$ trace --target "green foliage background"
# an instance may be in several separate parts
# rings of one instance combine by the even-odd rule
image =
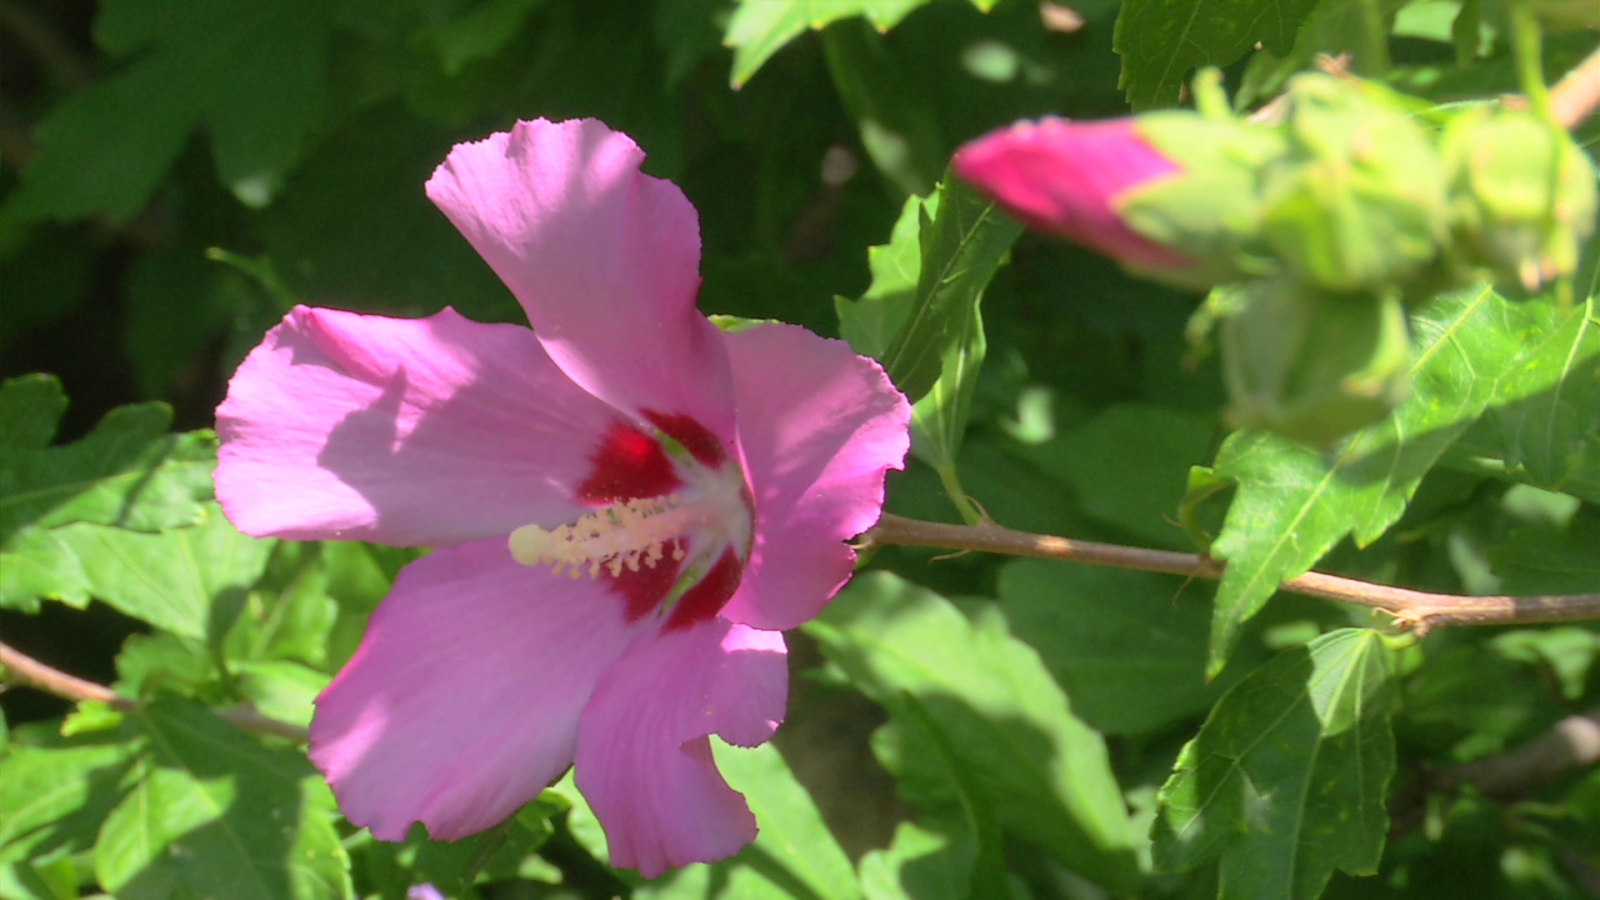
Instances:
[[[864,898],[1576,898],[1600,895],[1600,772],[1593,767],[1497,792],[1462,783],[1460,767],[1527,744],[1568,715],[1600,712],[1600,629],[1592,624],[1438,631],[1415,643],[1363,611],[1273,592],[1307,568],[1457,594],[1600,592],[1600,312],[1592,247],[1573,304],[1510,301],[1481,286],[1440,298],[1416,314],[1412,396],[1331,454],[1225,426],[1216,362],[1190,354],[1184,328],[1198,298],[1129,279],[1109,262],[1021,230],[943,171],[956,144],[1022,116],[1100,117],[1177,104],[1195,65],[1221,65],[1238,104],[1261,103],[1320,52],[1353,51],[1357,70],[1439,103],[1516,90],[1508,47],[1489,0],[745,0],[0,0],[0,532],[0,639],[26,653],[149,702],[127,714],[16,690],[0,695],[0,898],[399,898],[425,882],[453,897]],[[891,512],[953,522],[979,514],[1020,529],[1192,552],[1198,537],[1231,563],[1221,585],[1070,564],[885,548],[794,645],[791,714],[772,747],[717,752],[728,781],[748,796],[763,832],[740,856],[645,881],[607,866],[603,835],[568,777],[494,831],[459,842],[379,843],[347,825],[295,740],[238,727],[245,709],[304,726],[312,698],[350,654],[407,550],[247,539],[231,529],[210,497],[211,413],[242,354],[295,302],[412,317],[450,305],[479,320],[517,321],[517,305],[422,194],[421,183],[453,144],[535,117],[597,117],[639,141],[650,173],[676,181],[701,213],[705,312],[797,322],[878,358],[916,403],[914,462],[889,482]],[[1544,56],[1552,77],[1596,46],[1594,30],[1551,33]]]

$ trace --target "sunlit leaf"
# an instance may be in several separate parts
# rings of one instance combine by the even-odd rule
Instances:
[[[889,243],[868,249],[873,282],[859,300],[835,299],[841,333],[856,351],[878,359],[895,382],[913,401],[913,453],[939,470],[953,465],[967,427],[973,390],[987,348],[979,308],[984,289],[1021,229],[964,184],[949,180],[927,199],[908,198],[894,226]]]
[[[1156,866],[1168,870],[1185,870],[1221,856],[1219,900],[1315,900],[1335,868],[1354,874],[1375,872],[1389,827],[1384,795],[1395,768],[1394,742],[1389,723],[1392,690],[1390,655],[1379,634],[1361,629],[1342,629],[1283,653],[1236,685],[1219,702],[1198,735],[1181,752],[1174,773],[1161,790],[1161,810],[1153,832]]]
[[[973,622],[943,598],[884,572],[856,578],[808,629],[855,686],[901,720],[909,714],[900,698],[909,694],[944,733],[963,767],[971,773],[1004,829],[1040,847],[1069,868],[1115,890],[1125,890],[1137,875],[1126,813],[1100,736],[1072,715],[1067,700],[1031,649],[1010,635],[992,608]]]
[[[245,593],[261,575],[274,542],[241,535],[222,515],[220,510],[212,506],[208,520],[202,525],[147,534],[80,522],[57,531],[75,553],[89,581],[93,594],[126,614],[182,636],[199,639],[221,639],[245,600]]]
[[[1239,625],[1259,610],[1281,582],[1304,573],[1346,534],[1362,547],[1374,541],[1399,518],[1424,475],[1458,436],[1467,430],[1496,397],[1498,383],[1517,372],[1551,324],[1543,303],[1512,304],[1484,287],[1435,298],[1412,322],[1415,348],[1410,396],[1385,420],[1355,433],[1335,450],[1324,453],[1266,433],[1238,432],[1223,444],[1214,466],[1216,475],[1236,481],[1239,487],[1211,553],[1229,562],[1217,594],[1208,671],[1219,671],[1236,639]]]
[[[818,30],[830,23],[847,17],[864,16],[878,31],[886,31],[927,0],[742,0],[727,25],[724,43],[735,51],[731,83],[736,88],[748,81],[770,57],[786,44],[807,30]]]
[[[300,750],[268,750],[202,707],[180,700],[164,700],[128,717],[140,735],[140,778],[103,824],[94,857],[96,878],[121,900],[165,900],[171,896],[227,897],[231,900],[329,900],[352,897],[346,856],[333,825],[331,796]]]
[[[169,434],[171,412],[164,404],[154,403],[120,407],[108,413],[88,436],[64,446],[23,448],[0,457],[0,543],[25,524],[42,528],[82,521],[147,531],[196,523],[203,517],[201,502],[211,496],[210,474],[214,463],[214,438],[208,433]]]
[[[58,852],[75,852],[92,847],[101,824],[121,796],[120,782],[131,763],[132,748],[118,741],[119,734],[88,740],[57,742],[47,746],[14,748],[0,763],[0,863],[45,857]]]
[[[1319,0],[1124,0],[1115,26],[1114,49],[1124,58],[1120,83],[1135,111],[1178,105],[1181,89],[1193,69],[1201,65],[1228,66],[1259,43],[1278,56],[1286,55],[1293,45],[1297,29]]]
[[[880,358],[891,379],[914,403],[929,391],[943,372],[946,355],[972,339],[972,327],[984,290],[1021,232],[1021,225],[1005,216],[966,183],[946,177],[936,208],[924,207],[919,213],[919,267],[916,287],[906,322]]]
[[[1482,446],[1489,432],[1498,431],[1499,447],[1477,457],[1480,468],[1485,459],[1494,459],[1508,476],[1546,489],[1564,491],[1600,504],[1600,298],[1591,298],[1587,303],[1567,312],[1546,304],[1532,312],[1550,324],[1533,336],[1517,363],[1498,383],[1488,414],[1467,440],[1475,449]]]
[[[55,530],[26,526],[0,544],[0,608],[9,608],[31,613],[36,612],[41,598],[55,600],[80,609],[89,604],[89,583],[75,552]]]

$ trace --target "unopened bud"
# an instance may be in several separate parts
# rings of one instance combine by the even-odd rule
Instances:
[[[1452,191],[1452,222],[1459,250],[1469,264],[1488,268],[1498,283],[1518,285],[1527,291],[1576,271],[1581,245],[1594,228],[1597,202],[1596,175],[1587,157],[1563,131],[1527,110],[1479,107],[1457,115],[1448,126],[1441,147]]]
[[[1322,446],[1385,417],[1406,394],[1410,361],[1410,340],[1405,311],[1394,291],[1342,293],[1325,292],[1289,278],[1251,281],[1225,289],[1236,294],[1225,305],[1237,309],[1221,326],[1223,365],[1231,397],[1231,415],[1238,425],[1266,429],[1304,443]]]
[[[1277,153],[1282,144],[1273,130],[1245,122],[1212,120],[1190,112],[1172,111],[1104,121],[1073,122],[1057,119],[1018,123],[963,145],[952,159],[952,171],[973,184],[1030,227],[1060,236],[1109,256],[1135,274],[1185,288],[1202,289],[1254,274],[1247,247],[1258,226],[1259,173],[1264,162]]]
[[[1379,87],[1331,75],[1312,73],[1296,77],[1289,87],[1286,126],[1291,151],[1267,174],[1263,237],[1290,272],[1333,291],[1375,290],[1407,278],[1431,262],[1448,234],[1445,182],[1438,155],[1428,135]]]

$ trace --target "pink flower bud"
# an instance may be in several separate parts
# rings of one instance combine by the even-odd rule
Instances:
[[[1132,117],[1079,123],[1048,117],[1038,122],[1022,121],[969,142],[956,151],[951,164],[953,173],[978,187],[1026,225],[1096,250],[1135,270],[1187,268],[1193,263],[1188,257],[1136,232],[1126,223],[1117,206],[1120,197],[1155,180],[1173,178],[1183,170],[1143,137]]]
[[[1057,119],[1018,123],[970,142],[957,150],[951,168],[1029,226],[1074,241],[1115,259],[1133,274],[1194,291],[1271,272],[1275,265],[1260,242],[1261,176],[1285,151],[1281,131],[1242,120],[1213,119],[1194,112],[1174,110],[1101,121],[1073,122]]]

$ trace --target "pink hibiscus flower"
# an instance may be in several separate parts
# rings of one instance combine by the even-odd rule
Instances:
[[[850,576],[854,552],[843,542],[878,519],[886,470],[903,464],[910,409],[876,364],[797,327],[769,323],[723,334],[695,310],[699,245],[696,213],[675,185],[640,174],[643,154],[630,139],[594,121],[536,121],[453,150],[428,183],[428,193],[520,300],[533,327],[470,322],[451,310],[409,321],[299,306],[241,364],[218,411],[217,494],[230,520],[245,533],[299,539],[341,538],[440,548],[405,567],[372,617],[357,652],[317,700],[309,750],[351,821],[394,841],[420,820],[433,838],[454,839],[500,822],[574,763],[578,785],[606,829],[612,863],[653,877],[668,867],[729,856],[755,837],[755,819],[713,765],[708,735],[745,747],[766,742],[783,717],[788,680],[782,631],[812,618]]]

